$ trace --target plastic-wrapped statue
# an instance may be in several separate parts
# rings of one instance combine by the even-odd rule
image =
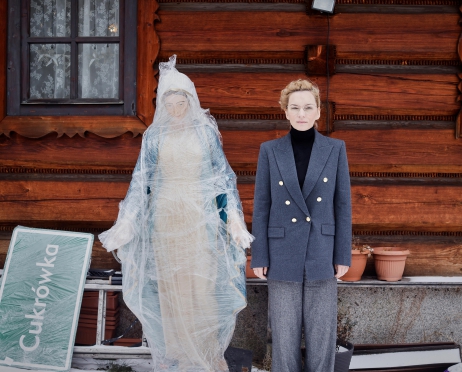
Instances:
[[[176,55],[167,63],[160,63],[160,73],[154,121],[144,134],[140,153],[126,197],[120,204],[118,219],[113,227],[99,236],[104,247],[109,251],[116,249],[122,262],[123,276],[123,294],[125,302],[141,322],[152,353],[155,371],[229,371],[223,355],[232,337],[237,313],[246,306],[244,266],[246,261],[244,250],[253,239],[246,229],[236,184],[236,178],[224,155],[216,122],[207,110],[202,109],[193,83],[190,79],[175,69]]]

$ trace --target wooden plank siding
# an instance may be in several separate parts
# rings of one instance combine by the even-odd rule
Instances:
[[[156,13],[159,4],[155,1],[145,0],[138,0],[138,19],[137,42],[139,46],[141,45],[144,47],[138,47],[137,54],[138,67],[137,76],[137,117],[148,127],[151,123],[154,115],[155,103],[155,90],[157,87],[157,81],[155,77],[156,72],[154,66],[160,47],[158,37],[155,28],[155,21],[159,19]]]
[[[306,45],[325,44],[327,32],[327,16],[306,16],[305,12],[264,11],[264,4],[260,4],[263,10],[245,11],[217,11],[201,12],[175,11],[173,7],[164,11],[162,3],[158,12],[161,22],[156,26],[162,46],[160,56],[166,58],[172,53],[177,53],[181,59],[182,53],[187,53],[188,58],[206,59],[208,51],[222,52],[220,56],[224,59],[227,52],[258,52],[260,56],[269,58],[272,52],[291,52],[300,53]],[[455,44],[460,34],[459,15],[455,9],[454,14],[366,14],[337,14],[331,17],[330,44],[336,45],[338,58],[368,58],[386,57],[426,59],[427,54],[438,60],[457,59]],[[245,54],[241,54],[241,58],[245,59]],[[200,21],[205,18],[207,22]]]
[[[462,172],[462,142],[454,139],[453,130],[394,129],[379,130],[334,131],[331,136],[346,141],[350,171],[367,172],[409,172],[452,173],[457,174]],[[10,138],[0,136],[0,161],[3,166],[63,170],[70,169],[91,170],[132,171],[141,145],[141,136],[134,138],[129,132],[114,139],[105,139],[88,132],[85,138],[78,136],[70,138],[65,135],[59,138],[53,133],[38,139],[29,139],[13,133]],[[265,141],[281,137],[286,134],[287,130],[278,129],[261,131],[243,130],[222,130],[224,151],[230,163],[236,171],[245,169],[255,171],[260,144]]]
[[[390,188],[388,184],[380,185],[356,185],[353,178],[352,194],[354,230],[360,232],[361,242],[376,246],[385,245],[403,245],[410,248],[413,253],[407,268],[409,275],[430,275],[424,261],[431,258],[431,249],[438,247],[438,269],[432,264],[431,273],[460,274],[462,251],[460,227],[462,223],[462,203],[460,199],[460,187],[462,180],[454,184],[438,185],[399,185]],[[29,226],[46,225],[51,228],[73,222],[90,221],[101,229],[110,227],[117,215],[119,202],[124,196],[128,187],[128,175],[120,182],[84,181],[82,175],[79,181],[34,180],[2,181],[2,194],[0,200],[0,224],[13,222]],[[251,226],[252,218],[254,184],[250,183],[239,183],[238,187],[244,209],[246,222]],[[374,224],[377,231],[390,231],[392,236],[365,236],[363,231],[374,230]],[[101,263],[107,259],[104,251],[94,251]],[[6,242],[0,250],[0,264],[6,248]],[[393,231],[399,231],[398,239],[393,235]],[[443,239],[435,239],[435,235],[442,234]],[[430,236],[418,235],[422,230]],[[402,236],[402,231],[407,232],[411,236]],[[371,215],[375,215],[375,220],[371,221]]]
[[[7,70],[6,55],[4,56],[0,56],[0,121],[3,120],[6,115],[6,110],[7,92],[6,88]],[[0,4],[0,53],[6,50],[7,46],[7,1],[2,1]]]
[[[457,92],[458,79],[456,75],[404,75],[400,74],[392,75],[335,74],[331,79],[329,85],[330,93],[329,100],[335,103],[335,114],[340,115],[352,114],[363,115],[455,115],[458,111],[460,105],[455,100]],[[267,114],[272,113],[282,113],[278,103],[281,89],[290,81],[306,77],[303,72],[297,73],[241,73],[192,73],[188,74],[195,83],[202,106],[210,108],[212,113],[236,113],[236,106],[240,112]],[[315,77],[311,79],[317,83],[322,93],[322,100],[326,99],[326,77]]]
[[[309,77],[320,86],[323,104],[319,131],[346,142],[352,183],[353,229],[361,242],[376,246],[401,246],[411,249],[404,275],[462,275],[462,139],[455,139],[456,120],[461,109],[460,98],[461,65],[458,48],[461,32],[459,6],[434,1],[433,12],[414,1],[402,8],[390,1],[387,12],[370,11],[364,6],[339,3],[339,12],[331,16],[306,13],[306,5],[296,0],[274,3],[256,0],[246,3],[184,1],[180,2],[138,0],[137,116],[132,118],[88,117],[5,117],[0,126],[0,199],[0,268],[4,261],[12,228],[18,225],[88,231],[96,234],[112,225],[117,216],[118,204],[125,195],[141,144],[141,134],[154,116],[157,63],[177,53],[178,67],[194,81],[203,108],[209,108],[218,121],[227,158],[238,176],[238,186],[248,226],[252,223],[254,180],[260,143],[286,135],[289,126],[278,104],[280,91],[292,80],[305,77],[309,64],[307,50],[323,50],[328,42],[331,52],[329,78],[325,71],[325,54],[320,53],[316,69]],[[119,267],[96,239],[91,267]],[[0,115],[5,111],[6,78],[0,73]],[[0,70],[6,65],[6,40],[0,39]],[[371,1],[370,9],[379,9],[386,1]],[[0,14],[6,15],[6,0],[0,0]],[[374,274],[370,261],[366,273]]]
[[[397,180],[389,179],[381,184],[372,181],[370,185],[356,184],[354,178],[352,188],[353,212],[353,223],[358,231],[372,227],[381,230],[395,230],[410,229],[416,231],[459,231],[462,224],[462,201],[460,197],[462,178],[451,184],[435,184],[430,186],[423,181],[422,184],[392,184]],[[96,222],[105,222],[109,227],[117,216],[119,201],[123,199],[128,188],[128,181],[113,182],[93,180],[87,181],[81,175],[80,180],[71,180],[59,181],[55,179],[49,180],[3,180],[0,198],[0,223],[11,221],[77,221],[86,220]],[[245,219],[250,224],[252,220],[254,184],[238,184],[238,189],[244,204]]]

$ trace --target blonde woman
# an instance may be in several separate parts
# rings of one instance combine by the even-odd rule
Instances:
[[[316,122],[320,116],[320,93],[316,85],[307,80],[292,81],[281,93],[280,104],[291,126],[290,132],[281,138],[261,144],[257,170],[254,201],[252,257],[251,266],[258,277],[268,280],[270,321],[272,332],[272,371],[297,372],[303,371],[300,347],[303,326],[305,334],[306,351],[304,372],[329,372],[334,370],[337,316],[337,279],[346,273],[351,263],[351,204],[349,170],[344,142],[321,135],[316,129]]]

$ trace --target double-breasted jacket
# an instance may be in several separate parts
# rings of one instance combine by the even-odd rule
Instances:
[[[311,155],[303,187],[299,185],[290,134],[278,139],[266,142],[261,145],[258,162],[255,188],[252,230],[255,240],[252,244],[252,258],[251,267],[268,267],[267,278],[284,281],[302,282],[306,271],[307,280],[319,280],[333,278],[335,264],[351,266],[351,201],[350,182],[345,142],[324,136],[316,130]]]

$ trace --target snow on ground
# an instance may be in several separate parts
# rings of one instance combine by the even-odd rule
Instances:
[[[151,372],[152,365],[150,359],[129,359],[107,360],[101,360],[89,358],[73,357],[72,367],[70,372],[93,372],[97,370],[101,371],[112,363],[116,364],[129,366],[133,368],[136,372]],[[269,372],[264,370],[261,370],[255,367],[252,367],[252,372]]]
[[[149,359],[129,359],[107,360],[101,360],[89,358],[74,358],[72,362],[72,367],[69,372],[85,372],[104,371],[104,368],[108,368],[112,363],[120,365],[124,365],[132,367],[136,372],[151,372],[151,363]],[[1,366],[0,368],[1,372],[24,372],[27,370],[11,367]],[[267,371],[261,370],[253,366],[252,372],[269,372]]]
[[[112,363],[116,364],[129,366],[133,368],[136,372],[151,372],[152,365],[150,359],[129,359],[107,360],[99,360],[97,359],[77,357],[73,358],[72,367],[70,372],[92,372],[99,369],[101,371]],[[267,371],[261,370],[253,366],[252,372],[269,372]]]

